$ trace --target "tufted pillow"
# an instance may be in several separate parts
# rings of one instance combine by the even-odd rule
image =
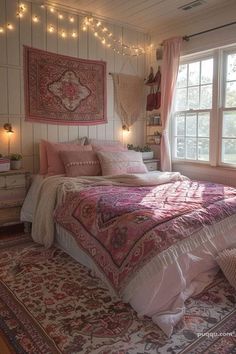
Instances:
[[[142,155],[140,152],[130,151],[122,151],[118,152],[97,152],[98,157],[101,165],[103,175],[112,175],[127,174],[146,173],[148,172],[146,167],[143,162]]]
[[[94,176],[101,175],[101,168],[99,160],[96,153],[92,151],[84,151],[80,152],[74,151],[61,151],[60,154],[61,160],[63,161],[65,170],[68,177],[87,176]]]
[[[231,285],[236,289],[236,248],[232,248],[234,249],[226,249],[219,253],[216,259],[217,262],[223,272],[225,276],[228,280]]]
[[[77,139],[76,139],[70,142],[58,143],[49,142],[45,140],[42,139],[40,142],[39,147],[40,166],[40,174],[45,175],[48,173],[48,166],[47,149],[47,145],[48,143],[53,144],[62,144],[60,145],[69,144],[73,144],[84,145],[86,141],[87,138],[85,137]]]
[[[75,151],[79,152],[86,151],[92,151],[92,147],[91,145],[87,145],[69,144],[54,144],[48,143],[46,148],[47,148],[48,169],[48,175],[50,176],[54,175],[65,174],[64,164],[63,163],[60,158],[59,153],[61,151]]]

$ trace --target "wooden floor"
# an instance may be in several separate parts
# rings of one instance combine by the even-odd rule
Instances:
[[[16,224],[18,225],[14,225],[8,226],[0,227],[0,238],[9,237],[11,235],[16,235],[22,233],[24,230],[24,224]]]

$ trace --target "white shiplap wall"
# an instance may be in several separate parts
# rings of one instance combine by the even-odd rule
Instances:
[[[24,164],[25,169],[37,173],[39,165],[39,142],[41,138],[53,141],[69,141],[78,137],[87,136],[91,138],[108,139],[123,139],[120,119],[114,110],[113,86],[112,79],[108,72],[121,72],[138,76],[145,77],[146,61],[144,56],[137,58],[127,58],[116,54],[110,49],[105,47],[90,33],[81,31],[81,22],[84,17],[74,13],[75,23],[69,23],[66,19],[71,13],[59,11],[64,16],[64,20],[59,20],[56,15],[34,3],[24,1],[27,7],[27,11],[22,19],[16,19],[18,0],[0,0],[0,26],[10,22],[15,26],[13,31],[7,30],[4,34],[0,34],[0,153],[5,154],[19,152],[23,154]],[[61,54],[88,59],[103,60],[107,62],[107,107],[108,121],[107,125],[87,126],[65,126],[36,123],[33,124],[25,121],[24,110],[23,56],[23,55],[23,44]],[[108,22],[106,26],[118,37],[123,37],[125,41],[131,44],[145,45],[146,35]],[[143,117],[132,126],[127,142],[142,144],[144,131],[144,113]],[[65,39],[55,33],[48,33],[47,28],[51,24],[60,30],[70,31],[77,29],[79,36],[75,39],[69,36]],[[11,122],[15,133],[11,136],[10,141],[2,126],[7,122]],[[35,15],[39,16],[40,23],[33,23],[31,18]]]

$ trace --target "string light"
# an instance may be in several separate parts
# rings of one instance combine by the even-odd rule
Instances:
[[[107,46],[108,48],[112,48],[114,52],[118,54],[130,56],[139,56],[145,54],[146,50],[142,47],[133,45],[131,46],[126,43],[125,42],[124,44],[122,39],[118,39],[114,37],[113,33],[109,31],[107,27],[103,26],[102,22],[99,20],[97,20],[91,16],[89,17],[85,17],[85,18],[82,24],[82,30],[85,31],[89,30],[93,33],[95,37],[99,39],[102,44]]]
[[[93,16],[86,16],[82,22],[82,26],[81,27],[82,31],[90,30],[99,41],[105,46],[112,49],[116,53],[125,56],[138,56],[142,55],[151,50],[153,43],[148,47],[144,49],[142,46],[136,45],[130,45],[123,42],[123,39],[117,38],[103,24],[100,20],[93,18]],[[55,32],[63,38],[69,37],[76,38],[78,37],[78,33],[74,30],[68,33],[64,30],[59,31],[57,28],[52,25],[48,25],[48,32],[53,33]],[[53,6],[45,5],[42,0],[40,7],[48,9],[51,13],[55,13],[55,16],[62,20],[65,17]],[[21,3],[18,8],[17,17],[22,18],[27,9],[25,4]],[[8,23],[1,27],[0,28],[0,34],[5,32],[4,28],[9,30],[13,30],[14,28],[13,24]],[[75,16],[68,16],[67,19],[70,23],[75,23]],[[36,14],[32,18],[32,22],[38,23],[40,19]]]

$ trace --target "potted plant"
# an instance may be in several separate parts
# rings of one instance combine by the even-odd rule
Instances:
[[[135,150],[133,151],[141,152],[142,154],[143,159],[152,159],[154,155],[154,153],[151,149],[150,146],[146,145],[142,147],[138,146],[134,146],[133,144],[127,144],[127,148],[130,150]]]
[[[11,169],[16,170],[21,169],[22,165],[22,155],[18,153],[14,153],[16,154],[12,154],[9,156],[10,160],[10,165]]]

